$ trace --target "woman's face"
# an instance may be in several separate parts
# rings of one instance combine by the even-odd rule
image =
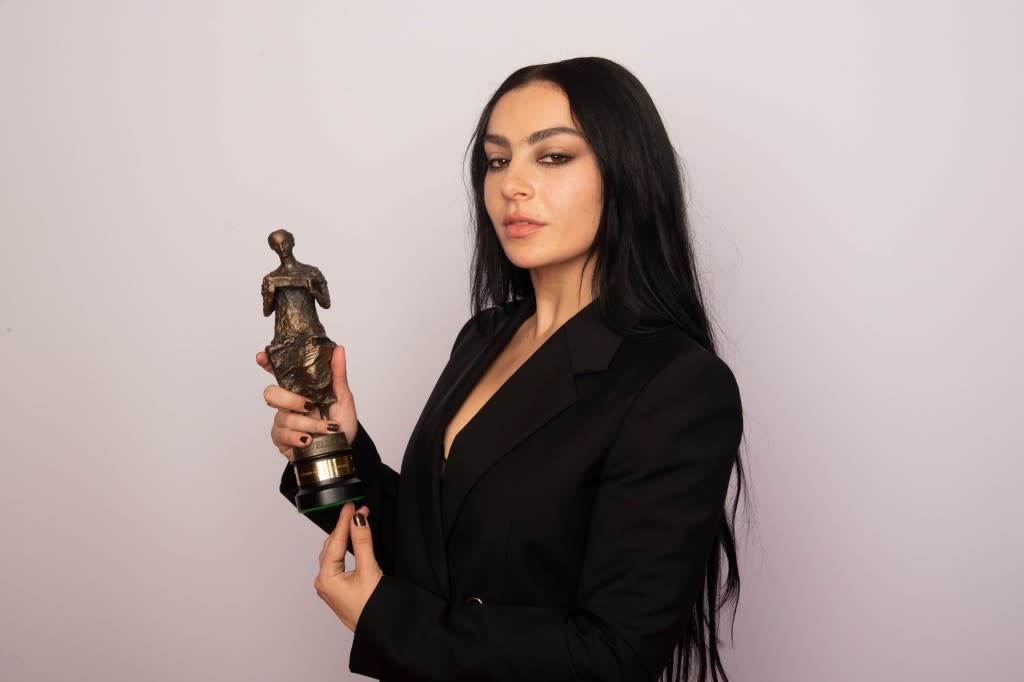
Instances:
[[[484,183],[484,195],[487,211],[506,255],[514,265],[527,269],[555,266],[581,267],[596,234],[602,211],[602,182],[596,157],[572,120],[568,99],[558,87],[546,82],[537,82],[509,91],[498,100],[489,119],[483,146],[488,165]],[[507,224],[520,220],[531,221],[528,225]]]

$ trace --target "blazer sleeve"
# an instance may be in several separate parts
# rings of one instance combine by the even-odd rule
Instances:
[[[366,499],[359,501],[357,507],[365,504],[371,511],[370,518],[374,528],[373,537],[374,553],[382,569],[387,573],[392,573],[394,566],[394,540],[397,528],[397,504],[400,475],[383,462],[372,439],[361,422],[357,421],[357,431],[351,445],[354,453],[357,474],[363,480],[367,491]],[[331,533],[335,528],[339,513],[338,507],[310,512],[306,517],[326,532]],[[298,487],[290,462],[283,469],[278,490],[293,504]],[[457,335],[451,352],[452,356],[476,318],[471,318],[463,326]],[[350,539],[347,546],[349,553],[354,553]]]
[[[383,575],[356,623],[349,665],[351,671],[373,677],[418,680],[654,680],[667,663],[687,618],[701,594],[709,555],[722,517],[728,485],[742,433],[742,410],[735,378],[726,364],[713,355],[688,353],[671,360],[636,396],[607,455],[593,509],[578,592],[573,609],[499,604],[451,603],[397,576]]]

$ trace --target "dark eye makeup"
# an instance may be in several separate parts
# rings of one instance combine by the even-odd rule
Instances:
[[[552,159],[549,161],[539,161],[540,165],[553,166],[561,166],[573,159],[571,155],[560,153],[548,153],[541,157],[541,159]],[[495,157],[487,160],[487,171],[498,170],[505,167],[508,163],[508,159],[501,157]]]

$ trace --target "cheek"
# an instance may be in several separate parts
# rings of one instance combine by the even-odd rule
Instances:
[[[500,188],[498,184],[490,179],[489,175],[484,182],[483,189],[484,201],[487,212],[493,223],[496,215],[502,210],[503,202],[500,192]]]
[[[600,219],[603,199],[600,176],[591,174],[576,179],[571,185],[567,187],[564,195],[566,200],[564,206],[569,212],[574,223],[589,232],[595,232]]]

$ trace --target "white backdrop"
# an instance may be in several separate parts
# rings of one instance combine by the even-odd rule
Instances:
[[[269,442],[270,412],[260,397],[268,379],[252,359],[272,335],[272,322],[260,316],[259,280],[278,263],[264,240],[278,226],[296,233],[298,258],[322,268],[335,304],[321,315],[332,338],[346,345],[359,414],[390,464],[398,469],[405,442],[468,310],[468,205],[461,160],[476,118],[492,90],[518,66],[580,55],[609,56],[634,71],[652,93],[686,166],[695,232],[724,356],[737,374],[746,408],[746,454],[756,504],[750,529],[741,528],[743,593],[728,665],[735,681],[1016,680],[1022,665],[1020,514],[1014,500],[1022,485],[1022,302],[1015,267],[1024,248],[1021,5],[1017,2],[879,1],[736,3],[414,3],[0,0],[0,369],[2,381],[0,676],[6,680],[346,680],[350,634],[317,598],[312,586],[322,535],[275,492],[283,460]]]

